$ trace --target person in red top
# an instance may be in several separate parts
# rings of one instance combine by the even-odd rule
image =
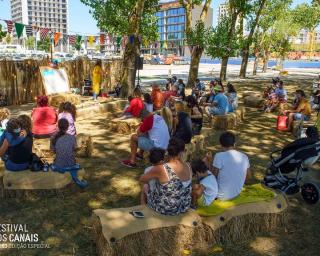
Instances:
[[[151,97],[153,104],[154,110],[159,110],[163,107],[164,101],[164,97],[159,87],[160,86],[155,83],[153,83],[152,86],[152,90]]]
[[[124,116],[129,117],[139,117],[140,113],[144,108],[144,103],[141,97],[141,91],[139,88],[135,88],[133,92],[133,98],[130,102],[130,103],[129,107],[125,109],[124,114]]]
[[[33,109],[31,116],[32,118],[33,125],[32,132],[35,138],[48,138],[52,136],[56,131],[57,123],[57,114],[56,110],[52,107],[48,106],[48,100],[47,96],[40,96],[38,97],[37,98],[37,107]]]

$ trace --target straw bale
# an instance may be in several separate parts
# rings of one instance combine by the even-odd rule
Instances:
[[[238,124],[239,122],[243,122],[245,119],[245,114],[246,112],[245,107],[240,107],[237,109],[236,110],[235,112],[237,119]]]
[[[247,107],[259,108],[263,106],[264,100],[262,97],[252,96],[248,96],[244,98],[244,105]]]
[[[242,97],[244,98],[248,96],[257,97],[262,97],[261,93],[256,91],[245,91],[242,93]]]
[[[92,137],[89,135],[82,134],[78,134],[76,137],[77,143],[77,147],[76,156],[79,157],[86,158],[90,158],[92,155],[93,150],[93,146]]]
[[[132,118],[124,119],[116,118],[111,121],[111,123],[110,127],[111,131],[121,134],[130,134],[136,132],[140,124],[140,120],[136,118]]]
[[[66,102],[70,102],[75,105],[77,105],[81,103],[81,100],[80,95],[78,95],[70,93],[59,93],[61,94],[51,95],[48,96],[49,100],[49,104],[54,107],[59,107],[61,103]]]
[[[237,115],[234,113],[229,113],[226,115],[216,115],[212,116],[211,126],[216,129],[219,130],[232,130],[236,128],[237,124]]]

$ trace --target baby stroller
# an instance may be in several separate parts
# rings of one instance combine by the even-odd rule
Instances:
[[[267,186],[274,189],[279,190],[287,194],[294,194],[300,192],[305,201],[310,204],[314,204],[318,202],[320,198],[320,191],[317,185],[312,182],[304,183],[302,182],[303,173],[308,171],[309,166],[310,167],[318,161],[320,157],[320,141],[308,138],[303,138],[295,141],[287,146],[282,150],[278,150],[271,153],[270,156],[271,160],[268,166],[267,174],[264,179],[263,183]]]

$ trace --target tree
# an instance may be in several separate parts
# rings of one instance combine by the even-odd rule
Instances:
[[[91,13],[96,20],[100,29],[115,36],[128,38],[123,55],[123,61],[121,73],[121,83],[123,87],[121,91],[122,96],[124,97],[131,93],[135,86],[136,70],[136,64],[135,66],[136,58],[140,55],[141,35],[151,41],[155,41],[158,37],[157,28],[157,20],[154,14],[157,10],[158,6],[158,0],[135,0],[137,1],[129,0],[124,1],[114,0],[80,0],[85,4],[91,8]]]
[[[242,61],[240,71],[240,77],[244,78],[246,77],[246,73],[249,56],[249,49],[253,41],[254,35],[255,30],[258,25],[259,20],[263,9],[264,8],[267,1],[268,0],[257,0],[253,5],[253,17],[251,17],[249,24],[250,30],[249,34],[245,40],[243,42],[243,46],[241,50],[242,52]]]
[[[4,37],[5,37],[7,33],[4,31],[2,31],[2,26],[0,23],[0,43]]]
[[[187,43],[189,46],[191,54],[191,61],[189,70],[189,74],[187,86],[191,88],[194,84],[198,76],[199,65],[202,54],[205,48],[205,39],[207,30],[205,28],[205,21],[207,16],[208,10],[212,1],[213,0],[204,0],[206,1],[198,0],[179,0],[180,4],[185,8],[186,14],[186,33]],[[196,25],[193,29],[192,24],[192,10],[194,5],[202,5],[202,10],[199,18],[196,22]]]
[[[47,39],[42,39],[39,41],[38,41],[37,45],[37,49],[42,51],[49,52],[50,50],[50,48],[51,42],[49,38],[45,38]]]
[[[222,18],[216,28],[212,29],[207,38],[207,42],[206,53],[213,58],[217,58],[222,59],[220,77],[225,80],[226,72],[227,68],[228,58],[235,55],[239,47],[238,41],[239,31],[234,32],[231,39],[230,36],[230,28],[233,23],[230,16],[227,16]]]
[[[25,42],[27,49],[31,50],[29,49],[34,49],[35,45],[35,38],[33,37],[28,37]]]

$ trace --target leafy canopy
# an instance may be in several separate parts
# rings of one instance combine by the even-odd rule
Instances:
[[[299,5],[293,10],[294,20],[295,22],[299,24],[304,28],[310,31],[313,31],[320,23],[320,4],[313,4],[311,5],[304,3]]]

